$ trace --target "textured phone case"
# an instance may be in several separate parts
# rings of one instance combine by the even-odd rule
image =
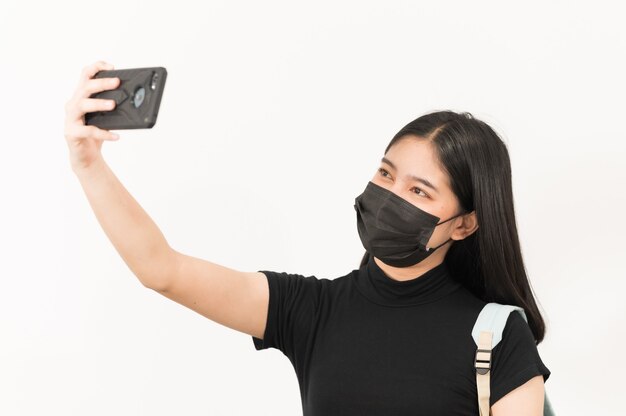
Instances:
[[[97,73],[93,78],[102,78],[119,77],[120,83],[116,89],[103,91],[91,95],[90,98],[114,99],[117,105],[113,110],[85,113],[85,124],[94,125],[100,128],[109,130],[130,129],[152,128],[156,122],[167,75],[165,67],[149,67],[102,71]]]

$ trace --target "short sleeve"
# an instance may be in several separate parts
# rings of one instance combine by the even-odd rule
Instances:
[[[492,356],[492,369],[490,373],[491,381],[490,405],[494,404],[508,393],[538,375],[542,375],[545,383],[549,377],[551,372],[544,364],[540,357],[531,329],[520,313],[513,311],[509,316],[502,335],[502,339],[494,349]]]
[[[305,276],[298,274],[260,270],[266,275],[269,288],[269,304],[265,331],[263,340],[252,336],[255,349],[260,350],[270,348],[274,348],[281,351],[294,362],[300,352],[304,352],[314,329],[316,312],[321,286],[320,280],[314,276]]]

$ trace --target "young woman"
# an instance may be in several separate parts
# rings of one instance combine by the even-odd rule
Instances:
[[[93,79],[96,72],[114,68],[103,61],[84,68],[74,95],[66,104],[65,138],[69,148],[71,165],[98,220],[118,252],[142,284],[220,324],[250,335],[256,349],[279,348],[291,360],[299,381],[304,415],[479,415],[474,360],[477,348],[470,333],[481,309],[488,301],[523,307],[528,323],[517,313],[510,313],[500,343],[492,350],[490,403],[492,415],[541,415],[543,410],[544,383],[551,373],[538,355],[537,344],[544,339],[545,325],[534,298],[523,263],[514,212],[509,155],[505,145],[490,126],[466,113],[443,111],[426,114],[403,127],[391,140],[371,181],[355,199],[356,227],[366,252],[358,268],[332,280],[275,271],[242,272],[183,254],[170,247],[154,222],[120,183],[103,159],[100,151],[103,140],[117,140],[111,132],[83,124],[85,112],[113,110],[112,101],[87,98],[93,93],[118,87],[118,79]]]

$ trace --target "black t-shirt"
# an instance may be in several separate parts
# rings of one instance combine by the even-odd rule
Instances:
[[[479,414],[474,360],[477,347],[470,333],[484,303],[451,276],[445,262],[412,280],[398,281],[387,276],[371,257],[368,263],[344,276],[332,279],[261,270],[267,276],[269,287],[269,305],[264,340],[252,337],[256,350],[275,348],[283,352],[293,364],[299,383],[304,416],[355,415],[468,415],[475,416]],[[551,373],[541,360],[530,327],[517,311],[509,315],[500,343],[492,351],[490,405],[534,376],[543,375],[545,382]]]

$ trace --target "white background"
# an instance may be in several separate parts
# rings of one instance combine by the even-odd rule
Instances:
[[[317,1],[171,2],[112,0],[105,2],[3,2],[0,8],[0,113],[2,130],[0,229],[0,415],[244,415],[301,415],[299,390],[291,362],[278,350],[255,351],[250,336],[223,327],[139,284],[100,227],[71,168],[63,132],[64,105],[73,93],[83,67],[101,58],[117,68],[165,66],[169,73],[157,124],[150,130],[120,131],[120,141],[104,143],[103,153],[109,165],[178,251],[244,271],[267,269],[335,279],[358,267],[363,251],[356,229],[353,201],[371,178],[389,140],[404,124],[433,109],[468,111],[492,125],[507,143],[512,162],[516,212],[525,264],[548,327],[539,354],[552,372],[545,389],[559,415],[616,414],[623,412],[625,318],[624,227],[626,51],[625,13],[618,2]]]

